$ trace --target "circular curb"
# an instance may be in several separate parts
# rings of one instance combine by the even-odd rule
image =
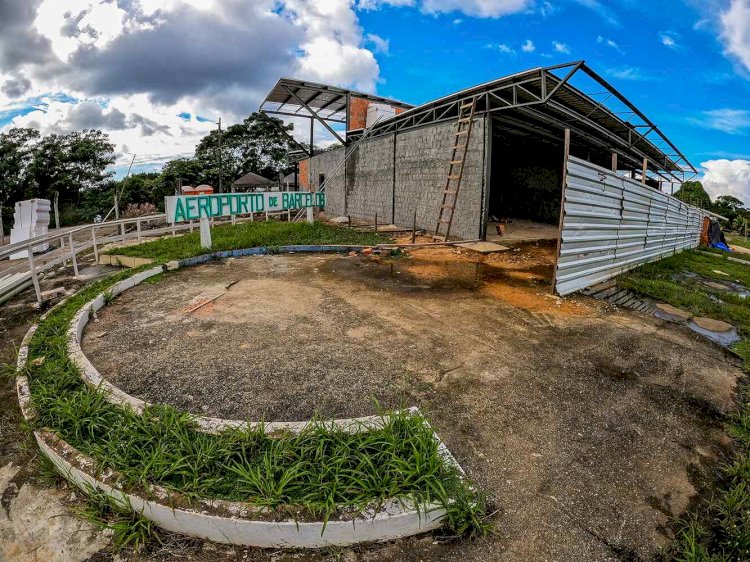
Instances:
[[[321,548],[393,540],[440,528],[447,511],[439,504],[415,505],[407,500],[392,499],[377,508],[371,508],[343,520],[305,522],[293,520],[263,521],[252,518],[263,513],[262,509],[247,503],[218,500],[199,500],[192,507],[177,507],[181,499],[160,486],[150,486],[145,496],[120,490],[122,476],[112,471],[97,475],[95,460],[81,453],[50,431],[34,430],[34,437],[41,451],[69,481],[85,492],[97,489],[125,508],[134,510],[163,529],[220,543],[267,548]],[[154,267],[115,284],[121,292],[159,273],[222,258],[274,253],[263,247],[210,254]],[[29,344],[39,325],[35,323],[26,334],[19,350],[17,362],[17,394],[23,417],[31,422],[36,416],[31,400],[31,394],[27,377],[21,373],[28,360]],[[78,312],[69,330],[69,342],[79,342],[81,333],[95,304],[104,305],[104,297],[102,293]],[[85,362],[99,376],[101,388],[114,389],[110,396],[119,404],[142,409],[147,404],[128,395],[106,382],[81,353],[72,360]],[[205,431],[213,432],[250,423],[199,417],[205,421]],[[375,427],[366,421],[380,416],[333,421],[347,430],[359,431]],[[299,250],[295,247],[282,247],[277,251],[353,251],[359,247],[305,246]],[[462,474],[462,469],[436,434],[440,456]],[[270,430],[286,429],[296,432],[311,422],[275,422],[283,425]],[[40,322],[46,318],[62,301],[42,316]]]

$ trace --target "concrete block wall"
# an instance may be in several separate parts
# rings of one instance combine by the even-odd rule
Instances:
[[[347,164],[346,201],[347,214],[355,218],[359,218],[373,220],[377,212],[379,224],[393,223],[394,165],[394,134],[386,136],[364,141],[352,154]]]
[[[362,143],[346,164],[346,190],[344,186],[344,175],[340,170],[326,186],[327,209],[329,216],[347,215],[357,218],[373,220],[376,212],[380,223],[392,222],[403,227],[411,227],[416,209],[418,228],[433,232],[442,198],[454,138],[455,122],[447,122],[397,134],[380,137]],[[485,118],[477,118],[474,123],[450,237],[469,239],[479,238],[483,219],[483,203],[485,176]],[[343,157],[343,148],[317,155],[312,159],[313,189],[317,189],[319,173],[329,176]]]
[[[395,224],[410,227],[413,221],[415,209],[417,214],[417,227],[429,231],[434,231],[445,185],[451,149],[455,141],[455,122],[447,122],[399,134],[396,141]],[[451,238],[478,239],[481,233],[483,188],[485,177],[485,149],[484,118],[479,118],[474,121],[459,194],[451,229]]]
[[[312,178],[311,192],[319,190],[319,174],[325,174],[327,179],[326,186],[326,216],[333,217],[346,215],[344,184],[344,167],[340,168],[334,175],[331,175],[344,158],[344,147],[315,155],[311,160]]]

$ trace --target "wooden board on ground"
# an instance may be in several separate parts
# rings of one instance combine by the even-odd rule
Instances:
[[[491,242],[481,241],[476,242],[471,242],[464,244],[457,244],[457,246],[463,248],[478,252],[484,254],[506,251],[510,249],[506,246],[504,246]]]

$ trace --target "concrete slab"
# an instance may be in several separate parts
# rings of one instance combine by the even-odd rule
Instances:
[[[657,303],[655,314],[659,318],[675,322],[680,322],[690,320],[693,315],[689,312],[675,307],[665,303]]]
[[[482,241],[484,242],[474,242],[463,244],[459,244],[456,246],[478,252],[484,254],[506,251],[510,249],[506,246],[505,246],[491,242]]]

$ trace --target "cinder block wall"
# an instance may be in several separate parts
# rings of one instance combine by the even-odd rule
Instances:
[[[396,141],[395,224],[410,227],[416,210],[418,228],[434,231],[445,185],[451,149],[455,141],[455,126],[453,122],[434,125],[399,134]],[[485,178],[485,149],[484,118],[479,118],[474,121],[460,191],[451,229],[451,236],[467,239],[478,239],[481,231],[483,186]]]
[[[350,158],[347,164],[345,190],[344,173],[340,171],[328,182],[326,187],[327,209],[329,216],[347,215],[357,218],[373,220],[377,211],[379,223],[392,222],[403,227],[411,227],[415,210],[418,228],[433,231],[445,184],[451,149],[455,140],[453,121],[365,141]],[[485,178],[485,118],[477,118],[474,122],[458,201],[451,230],[452,237],[474,239],[480,236],[483,217],[482,202]],[[317,190],[319,174],[325,174],[328,178],[343,157],[343,148],[315,156],[312,160],[313,188]]]

